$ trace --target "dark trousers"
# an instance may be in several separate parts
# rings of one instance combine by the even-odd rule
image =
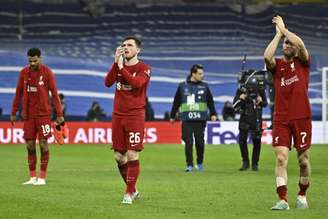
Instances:
[[[193,148],[194,138],[195,140],[196,149],[197,157],[197,164],[201,164],[203,163],[204,155],[204,146],[205,148],[204,141],[204,133],[206,125],[206,121],[199,121],[197,122],[182,122],[182,139],[184,140],[185,144],[185,153],[187,166],[193,166]]]
[[[252,166],[257,166],[259,161],[261,146],[261,132],[251,131],[250,130],[251,134],[253,143],[252,162]],[[240,128],[239,139],[239,145],[242,159],[244,163],[248,163],[249,165],[249,158],[247,141],[249,130],[241,130]]]

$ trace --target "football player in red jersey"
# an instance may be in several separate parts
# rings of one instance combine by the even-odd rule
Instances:
[[[112,147],[115,153],[115,159],[117,162],[120,173],[126,185],[126,189],[122,202],[124,204],[132,204],[132,201],[140,194],[136,189],[136,183],[140,172],[139,153],[143,148],[145,108],[146,93],[150,78],[150,67],[142,61],[137,58],[141,50],[141,41],[135,37],[127,37],[122,42],[120,46],[116,49],[114,62],[105,79],[105,86],[110,87],[116,82],[116,87],[112,117]]]
[[[287,200],[287,174],[288,154],[291,149],[292,138],[297,152],[297,156],[300,170],[299,186],[299,190],[296,202],[298,208],[308,208],[306,196],[306,191],[309,186],[309,179],[311,170],[310,166],[309,151],[311,144],[312,127],[311,122],[311,108],[308,95],[308,91],[310,67],[310,56],[301,38],[287,29],[281,16],[276,16],[271,20],[276,29],[276,33],[273,39],[267,47],[264,53],[264,57],[267,68],[273,74],[275,93],[275,104],[272,136],[273,138],[273,145],[276,157],[276,163],[275,170],[277,191],[280,200],[272,208],[272,210],[288,210],[289,206]],[[283,58],[273,58],[279,43],[283,37]]]
[[[41,51],[37,48],[30,48],[27,53],[29,65],[23,68],[20,73],[16,88],[16,93],[13,102],[11,115],[10,119],[13,126],[15,122],[17,110],[21,105],[23,112],[22,116],[24,121],[24,138],[27,144],[28,160],[30,179],[22,184],[27,185],[45,185],[46,174],[49,158],[49,150],[47,140],[51,135],[51,123],[50,119],[51,113],[51,109],[49,95],[50,90],[52,97],[56,109],[57,121],[58,124],[63,124],[64,119],[61,108],[62,109],[58,94],[54,75],[49,67],[41,63]],[[36,139],[39,138],[40,152],[41,150],[40,169],[40,173],[37,179],[36,170],[36,165],[37,161],[36,152]]]

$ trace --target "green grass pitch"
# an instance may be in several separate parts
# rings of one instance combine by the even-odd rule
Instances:
[[[313,145],[311,152],[312,171],[311,186],[308,193],[308,200],[310,209],[304,210],[295,209],[298,177],[298,172],[295,149],[290,152],[289,166],[288,197],[291,208],[288,212],[270,211],[271,206],[276,202],[274,170],[274,156],[271,146],[263,145],[260,162],[260,168],[259,172],[249,171],[241,172],[237,170],[241,165],[239,149],[237,145],[207,145],[205,155],[204,172],[185,173],[184,151],[182,145],[146,145],[144,150],[141,154],[141,173],[138,183],[138,188],[142,196],[130,206],[120,204],[123,194],[124,186],[113,158],[113,153],[107,145],[76,145],[50,146],[51,158],[48,169],[47,185],[42,187],[20,185],[28,178],[25,146],[11,146],[0,145],[0,177],[0,218],[116,218],[138,218],[142,219],[153,218],[248,218],[277,218],[281,219],[296,218],[327,218],[328,206],[328,145]]]

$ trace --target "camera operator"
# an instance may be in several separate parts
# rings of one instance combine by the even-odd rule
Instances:
[[[254,76],[255,70],[250,70],[247,72],[243,72],[244,78],[247,77],[246,82],[243,83],[237,91],[233,101],[233,105],[235,110],[240,113],[239,128],[239,143],[242,159],[242,167],[238,170],[243,171],[249,169],[250,165],[247,143],[248,135],[249,131],[251,134],[253,144],[252,161],[252,171],[258,171],[258,164],[260,153],[261,146],[262,126],[262,108],[267,106],[267,101],[265,93],[264,85],[264,81],[265,80],[261,81]],[[252,73],[248,78],[246,74],[253,71],[253,75]]]

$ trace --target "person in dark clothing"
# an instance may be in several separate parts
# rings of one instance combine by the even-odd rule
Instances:
[[[177,89],[170,115],[170,121],[173,123],[179,110],[179,117],[182,121],[182,138],[185,143],[185,152],[187,167],[185,172],[191,172],[193,169],[193,141],[195,141],[197,156],[197,166],[198,171],[203,171],[204,148],[205,150],[204,138],[208,109],[210,110],[210,115],[211,121],[217,121],[217,114],[216,112],[212,94],[207,83],[203,82],[204,74],[204,70],[203,66],[198,64],[199,65],[193,65],[190,71],[190,75],[188,76],[186,81],[180,83]]]
[[[61,103],[63,115],[65,119],[66,115],[67,116],[66,112],[67,110],[67,105],[65,99],[65,97],[63,93],[59,93],[58,95]],[[56,113],[55,108],[53,100],[51,103],[52,108],[52,112],[51,115],[52,113],[51,119],[54,120],[56,119]]]
[[[149,101],[148,97],[146,97],[145,115],[145,121],[151,121],[155,120],[154,109],[152,107],[151,103]]]
[[[249,169],[250,165],[247,142],[249,131],[251,134],[253,144],[252,161],[252,170],[258,171],[258,164],[260,153],[261,147],[262,125],[262,108],[267,106],[267,101],[264,89],[252,92],[246,92],[242,89],[238,89],[234,98],[233,106],[237,112],[238,110],[240,114],[239,127],[239,142],[240,150],[242,158],[242,167],[238,170],[243,171]]]
[[[88,121],[101,121],[101,118],[105,116],[106,116],[106,114],[97,101],[94,101],[92,104],[91,108],[88,111],[86,119]]]
[[[231,102],[230,101],[226,101],[224,104],[224,108],[223,106],[222,111],[223,120],[226,121],[234,121],[235,119],[235,111]]]

